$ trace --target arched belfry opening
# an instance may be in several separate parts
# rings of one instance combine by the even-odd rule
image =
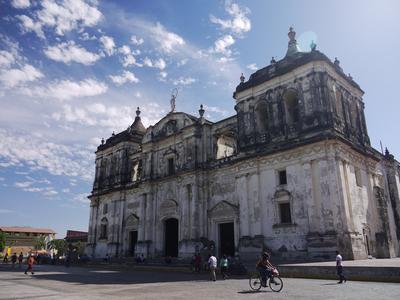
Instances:
[[[294,90],[290,89],[285,92],[283,96],[284,105],[285,109],[286,120],[287,124],[291,125],[298,122],[299,120],[299,98],[297,92]]]
[[[255,117],[256,129],[258,133],[264,133],[267,131],[268,127],[268,114],[267,103],[264,101],[260,101],[255,107]]]
[[[178,253],[179,231],[179,223],[177,219],[173,218],[169,218],[164,221],[164,225],[165,251],[165,256],[176,257],[178,257]]]

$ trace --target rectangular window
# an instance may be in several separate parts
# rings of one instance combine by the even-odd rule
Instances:
[[[105,204],[103,206],[103,214],[107,214],[108,210],[108,206],[109,205]]]
[[[175,173],[174,158],[169,158],[168,161],[168,175],[173,175]]]
[[[107,238],[107,226],[106,224],[102,224],[100,230],[100,238],[103,239]]]
[[[354,169],[356,181],[357,186],[361,187],[362,185],[361,172],[359,168],[355,167]]]
[[[292,223],[291,218],[290,203],[280,203],[279,205],[280,215],[280,219],[281,223]]]
[[[286,185],[287,183],[287,175],[286,170],[281,170],[278,172],[279,180],[279,185]]]

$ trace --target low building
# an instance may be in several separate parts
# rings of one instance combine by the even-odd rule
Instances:
[[[45,246],[46,245],[55,238],[56,232],[51,229],[43,228],[24,227],[14,226],[12,227],[0,226],[0,232],[6,233],[6,246],[3,251],[3,253],[8,252],[9,256],[12,253],[19,253],[21,252],[25,255],[32,251],[37,250],[38,239],[44,237]]]

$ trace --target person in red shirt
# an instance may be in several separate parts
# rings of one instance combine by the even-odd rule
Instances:
[[[25,273],[26,275],[29,270],[33,276],[34,273],[33,270],[33,264],[35,263],[35,259],[34,258],[30,253],[27,259],[27,262],[28,266],[26,270],[25,269]]]

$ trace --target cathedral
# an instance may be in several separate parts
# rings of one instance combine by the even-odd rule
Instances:
[[[139,107],[133,124],[123,131],[110,137],[97,148],[93,189],[90,195],[90,210],[87,254],[95,258],[143,255],[150,258],[173,257],[184,259],[205,249],[219,256],[224,254],[253,260],[263,251],[271,251],[275,257],[304,259],[329,258],[339,249],[347,259],[363,259],[369,256],[384,258],[400,256],[400,165],[388,151],[382,153],[371,147],[364,112],[363,91],[350,75],[346,75],[337,59],[332,61],[312,44],[309,52],[299,50],[294,29],[290,27],[287,53],[281,60],[272,59],[269,65],[253,73],[246,82],[243,74],[233,94],[236,114],[217,122],[211,122],[204,117],[205,110],[201,104],[198,116],[175,111],[175,96],[171,100],[171,111],[155,124],[145,128],[141,121]]]

